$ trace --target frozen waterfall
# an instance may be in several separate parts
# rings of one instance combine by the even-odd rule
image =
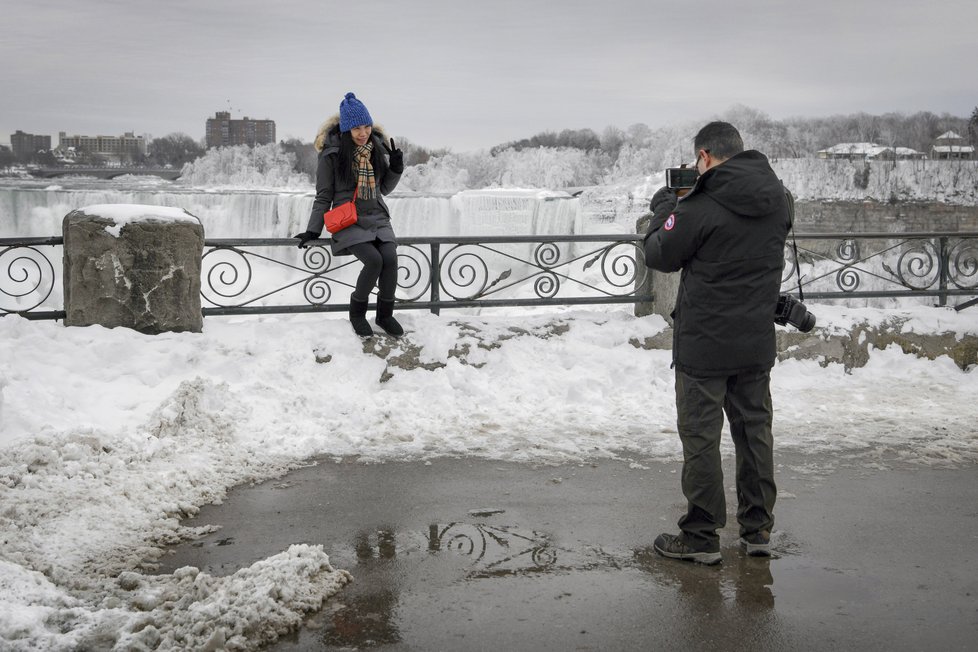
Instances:
[[[182,208],[201,219],[207,239],[247,238],[287,238],[306,229],[315,193],[310,190],[197,189],[133,178],[109,181],[66,179],[53,184],[32,180],[0,180],[0,238],[61,236],[63,217],[75,209],[98,204],[138,204]],[[467,190],[452,194],[430,195],[396,192],[386,197],[398,237],[532,236],[634,233],[634,218],[626,215],[618,225],[606,210],[591,212],[584,210],[581,199],[564,192],[523,189],[495,189],[491,190]],[[520,261],[532,261],[537,244],[515,243],[478,251],[478,258],[471,258],[471,245],[464,245],[443,262],[451,279],[443,279],[443,291],[454,297],[469,296],[479,284],[471,277],[474,260],[488,283],[504,272],[514,280],[532,274],[536,268]],[[593,269],[585,275],[576,257],[594,248],[590,243],[563,243],[551,246],[542,254],[574,266],[574,271],[588,277],[598,273]],[[300,251],[293,247],[258,248],[254,252],[301,267]],[[252,289],[259,295],[269,287],[287,284],[278,268],[257,274]],[[55,310],[61,306],[60,266],[51,260],[35,266],[39,269],[53,264],[54,284],[44,305]],[[333,274],[343,282],[351,284],[357,270],[353,266]],[[305,303],[300,286],[283,300],[293,303]],[[519,296],[532,288],[515,287],[496,296]],[[33,294],[5,310],[30,308]],[[220,264],[222,253],[208,257],[208,270]],[[410,250],[403,248],[405,270],[411,267]],[[334,291],[345,292],[342,283]]]
[[[62,218],[73,210],[93,204],[143,204],[182,208],[201,219],[207,238],[267,238],[288,237],[306,229],[314,195],[311,191],[213,190],[180,188],[176,185],[163,188],[133,187],[117,182],[66,182],[62,185],[7,181],[0,184],[0,237],[40,237],[61,235]],[[531,190],[470,190],[451,195],[392,194],[386,198],[393,216],[395,231],[401,236],[551,235],[568,235],[609,230],[606,219],[588,220],[578,198],[562,192]]]

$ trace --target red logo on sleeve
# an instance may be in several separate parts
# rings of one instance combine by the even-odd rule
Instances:
[[[673,229],[675,225],[675,215],[671,213],[664,224],[664,229],[668,231]]]

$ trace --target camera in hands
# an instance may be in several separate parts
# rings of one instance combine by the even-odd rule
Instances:
[[[683,166],[675,168],[668,168],[665,170],[666,186],[671,189],[675,190],[692,188],[695,184],[699,174],[698,170],[694,167],[693,168]]]
[[[816,323],[816,318],[814,314],[808,311],[805,305],[800,301],[789,295],[783,294],[779,296],[774,318],[775,323],[781,325],[790,325],[802,332],[808,332],[812,330]]]

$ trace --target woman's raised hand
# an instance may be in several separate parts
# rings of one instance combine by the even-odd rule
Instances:
[[[383,142],[384,149],[387,151],[389,158],[389,167],[391,171],[397,174],[402,174],[404,169],[403,154],[403,150],[397,149],[392,137],[390,140],[390,146],[388,146],[386,142]]]

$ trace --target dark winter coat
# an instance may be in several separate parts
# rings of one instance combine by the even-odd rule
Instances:
[[[646,265],[662,272],[682,271],[674,312],[673,359],[675,367],[689,374],[711,376],[770,369],[776,360],[776,343],[773,319],[779,294],[785,246],[790,220],[785,190],[763,154],[753,150],[740,153],[701,175],[693,189],[669,210],[668,206],[654,215],[645,242]]]
[[[381,130],[375,127],[371,135],[374,149],[371,159],[378,193],[375,201],[369,202],[370,209],[361,210],[361,199],[357,198],[358,222],[332,235],[325,234],[332,239],[331,250],[334,255],[350,255],[348,248],[353,245],[378,239],[385,242],[397,242],[391,223],[391,213],[382,197],[393,191],[399,181],[401,175],[390,170],[384,146],[385,138]],[[351,175],[352,181],[346,185],[341,179],[336,168],[340,146],[339,118],[338,114],[321,126],[315,145],[320,151],[317,168],[316,195],[306,230],[321,235],[324,229],[324,213],[332,208],[337,207],[352,200],[355,188],[355,175]]]

